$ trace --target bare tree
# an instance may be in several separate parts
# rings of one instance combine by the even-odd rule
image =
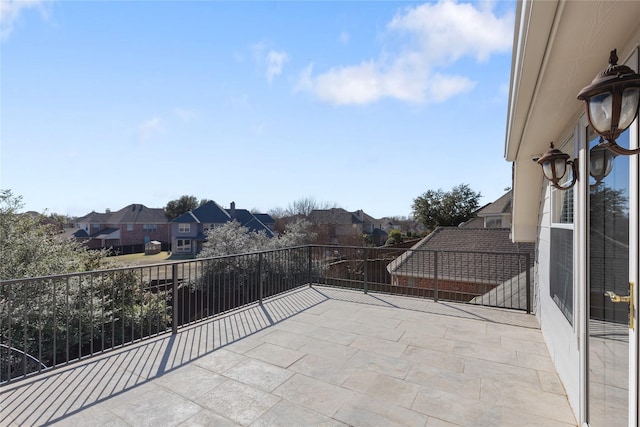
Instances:
[[[318,201],[313,197],[304,197],[299,199],[298,199],[291,203],[289,205],[286,210],[281,210],[284,217],[287,217],[299,215],[306,217],[308,217],[312,210],[337,208],[339,207],[337,203]]]

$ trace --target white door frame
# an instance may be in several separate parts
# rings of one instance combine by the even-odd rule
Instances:
[[[638,392],[640,384],[639,377],[639,359],[640,351],[639,342],[638,305],[640,301],[638,289],[640,285],[640,212],[640,155],[634,155],[630,161],[629,216],[629,244],[630,248],[629,265],[629,281],[635,283],[635,296],[633,317],[635,326],[634,330],[630,330],[629,341],[630,352],[629,359],[629,376],[630,380],[629,389],[630,396],[629,413],[629,426],[637,426],[639,421],[638,410],[640,406],[640,399]],[[637,117],[630,129],[630,147],[640,147],[640,119]],[[640,67],[640,50],[637,46],[631,56],[625,63],[639,73]]]
[[[587,258],[588,252],[587,246],[588,238],[589,210],[587,204],[589,188],[589,180],[587,158],[588,143],[586,129],[588,124],[586,114],[582,114],[575,132],[576,144],[579,149],[578,158],[580,177],[575,192],[581,196],[576,198],[575,210],[582,215],[576,215],[575,241],[574,265],[578,266],[575,283],[578,298],[576,302],[581,312],[576,323],[576,334],[579,340],[580,366],[580,405],[579,412],[581,420],[587,420],[588,379],[587,375],[588,363],[588,350],[587,346],[588,336],[587,324],[589,315],[588,270]],[[629,282],[635,282],[634,321],[635,328],[629,330],[629,413],[628,418],[630,427],[639,426],[640,395],[638,391],[640,383],[640,369],[639,365],[640,343],[638,307],[640,303],[640,198],[640,154],[630,157],[629,177]],[[636,120],[629,130],[630,148],[640,147],[640,118]],[[624,63],[635,70],[640,70],[640,57],[638,47]],[[589,426],[585,421],[582,426]]]

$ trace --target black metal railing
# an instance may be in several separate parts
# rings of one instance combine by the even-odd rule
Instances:
[[[229,256],[44,277],[18,279],[0,282],[0,384],[22,378],[171,331],[175,333],[182,327],[301,287],[316,284],[373,292],[381,292],[531,311],[530,254],[431,251],[408,249],[325,246],[313,245]]]
[[[531,253],[439,251],[412,249],[344,247],[313,247],[314,259],[322,261],[321,275],[313,279],[315,283],[339,287],[428,298],[521,310],[531,313]]]

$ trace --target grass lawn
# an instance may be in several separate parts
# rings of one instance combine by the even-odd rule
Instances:
[[[143,253],[120,255],[108,258],[108,259],[124,266],[139,265],[154,264],[173,261],[175,260],[170,258],[169,252],[164,251],[154,255],[146,255]]]

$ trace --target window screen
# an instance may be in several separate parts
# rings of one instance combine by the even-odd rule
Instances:
[[[564,228],[551,228],[550,270],[550,295],[571,325],[573,318],[573,230]]]

